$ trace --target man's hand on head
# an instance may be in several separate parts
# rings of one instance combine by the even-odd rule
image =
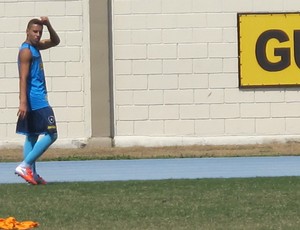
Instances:
[[[40,19],[43,24],[44,25],[48,26],[50,23],[49,18],[44,16],[42,17],[40,17]]]

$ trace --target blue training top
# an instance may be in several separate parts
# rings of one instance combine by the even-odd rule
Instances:
[[[31,110],[35,110],[50,106],[49,105],[47,95],[46,83],[45,78],[42,59],[40,52],[37,48],[33,46],[28,43],[24,42],[20,47],[20,51],[24,49],[30,49],[32,56],[31,64],[30,66],[29,75],[27,79],[27,91],[28,109]],[[20,61],[18,57],[18,65],[20,69]]]

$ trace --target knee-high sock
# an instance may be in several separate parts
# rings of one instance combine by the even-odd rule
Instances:
[[[38,135],[27,135],[25,141],[23,151],[23,158],[24,160],[33,149],[38,139]],[[33,174],[34,173],[36,173],[36,170],[35,161],[32,165]]]
[[[54,134],[45,134],[41,139],[36,142],[32,150],[29,152],[24,160],[25,163],[31,165],[50,147],[50,145],[54,143],[57,138],[57,134],[56,133]]]

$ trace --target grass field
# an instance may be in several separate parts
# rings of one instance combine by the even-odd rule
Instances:
[[[46,186],[28,186],[24,184],[14,184],[0,185],[0,218],[14,216],[18,221],[31,220],[41,223],[39,229],[52,230],[77,229],[82,230],[99,229],[110,230],[149,229],[153,230],[202,229],[206,230],[215,229],[228,230],[241,229],[299,229],[300,224],[299,213],[300,177],[283,177],[281,178],[222,179],[180,180],[144,181],[81,183],[51,183]],[[123,148],[93,148],[71,149],[49,149],[41,160],[78,160],[101,159],[129,159],[152,158],[253,156],[300,155],[300,143],[291,142],[286,144],[274,143],[262,145],[242,146],[186,146],[146,148],[141,147]],[[0,162],[14,162],[22,160],[22,149],[0,149]]]
[[[55,183],[44,186],[30,186],[23,184],[0,185],[0,218],[13,216],[20,220],[31,220],[40,222],[40,229],[80,229],[84,230],[95,229],[125,229],[151,229],[155,230],[164,229],[206,229],[250,229],[299,229],[300,224],[299,213],[300,199],[300,177],[283,177],[281,178],[224,179],[178,180],[147,181],[111,182],[87,183]]]

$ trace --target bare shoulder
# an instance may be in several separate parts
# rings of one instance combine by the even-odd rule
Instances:
[[[22,62],[30,61],[32,57],[32,55],[30,49],[26,48],[25,48],[19,51],[19,60]]]

